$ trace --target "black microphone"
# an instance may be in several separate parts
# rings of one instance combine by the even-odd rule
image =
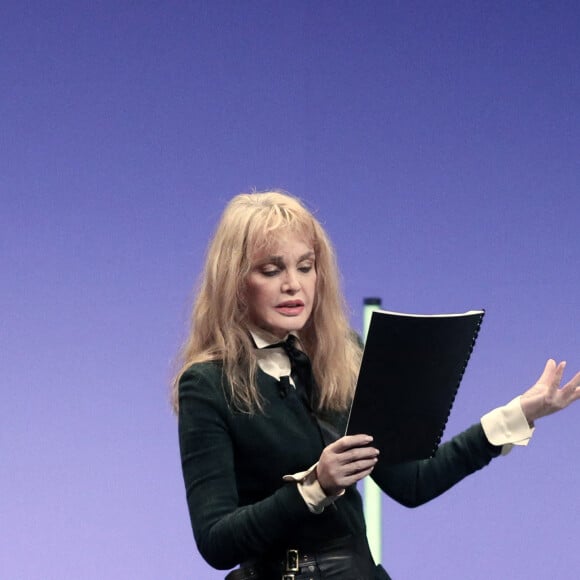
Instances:
[[[283,399],[287,397],[289,392],[289,390],[291,387],[289,379],[289,376],[281,376],[279,382],[279,393],[281,398]]]

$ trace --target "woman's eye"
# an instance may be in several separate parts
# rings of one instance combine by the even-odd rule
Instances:
[[[262,270],[262,275],[266,276],[267,277],[271,277],[275,276],[279,273],[279,269],[264,269],[266,270]]]
[[[298,268],[300,272],[305,273],[307,273],[311,271],[313,267],[310,263],[309,265],[305,265],[301,266]]]

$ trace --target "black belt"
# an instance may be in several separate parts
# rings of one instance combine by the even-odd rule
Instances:
[[[277,557],[269,557],[244,563],[238,569],[231,571],[224,580],[309,580],[329,577],[338,580],[373,580],[375,576],[375,568],[365,540],[362,550],[352,536],[329,542],[313,550],[289,548]],[[341,573],[341,565],[345,566],[345,571]],[[354,568],[359,572],[353,572]]]
[[[318,561],[316,553],[312,554],[308,554],[295,549],[290,549],[286,551],[284,561],[275,561],[266,565],[260,562],[244,564],[238,569],[232,571],[226,576],[226,580],[274,580],[273,573],[277,574],[275,580],[300,580],[304,574],[311,574],[317,569]],[[280,569],[277,573],[273,571],[274,567]],[[264,568],[270,568],[269,572]]]

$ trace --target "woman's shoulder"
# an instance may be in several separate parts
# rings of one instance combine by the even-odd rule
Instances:
[[[196,376],[203,377],[221,377],[223,365],[221,361],[217,360],[208,360],[206,361],[193,363],[182,373],[181,377],[192,377]]]
[[[178,392],[180,413],[187,409],[189,413],[194,409],[198,412],[206,408],[220,409],[228,407],[223,386],[224,380],[222,373],[222,364],[218,361],[205,361],[192,364],[182,374],[179,379]]]
[[[180,392],[192,388],[200,389],[207,388],[213,390],[222,385],[223,379],[222,365],[221,361],[206,361],[195,363],[188,367],[182,374],[179,379],[179,386]]]

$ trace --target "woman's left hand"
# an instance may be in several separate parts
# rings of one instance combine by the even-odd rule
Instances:
[[[560,384],[566,363],[561,361],[558,365],[553,359],[549,359],[541,376],[535,384],[521,396],[520,400],[522,409],[530,426],[537,419],[561,410],[580,398],[580,372],[561,388]]]

